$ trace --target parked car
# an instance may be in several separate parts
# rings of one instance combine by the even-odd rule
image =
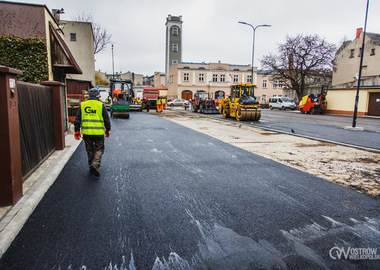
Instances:
[[[269,99],[269,107],[271,110],[275,108],[279,109],[280,110],[284,110],[289,109],[294,110],[298,107],[297,106],[294,101],[288,98],[284,97],[273,97]]]
[[[189,105],[189,101],[184,99],[174,99],[174,100],[167,102],[167,106],[183,106],[185,103],[185,105]]]

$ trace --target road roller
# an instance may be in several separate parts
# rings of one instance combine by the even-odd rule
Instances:
[[[258,121],[261,117],[261,110],[259,102],[256,99],[254,95],[254,88],[257,86],[253,84],[235,84],[231,86],[231,92],[229,97],[219,100],[219,110],[224,118],[235,118],[239,121]]]

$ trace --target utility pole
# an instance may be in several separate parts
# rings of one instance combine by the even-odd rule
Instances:
[[[366,32],[367,20],[369,4],[369,0],[367,0],[366,14],[365,17],[365,24],[364,28],[362,46],[361,53],[360,64],[358,80],[356,96],[355,101],[354,114],[353,119],[352,128],[356,128],[357,114],[358,110],[359,94],[360,86],[362,71],[363,62],[365,43],[365,38]]]

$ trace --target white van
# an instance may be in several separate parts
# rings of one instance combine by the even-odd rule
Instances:
[[[296,109],[296,105],[293,100],[290,99],[286,97],[273,97],[269,99],[269,107],[272,111],[273,108],[276,108],[280,110],[284,110],[289,109],[294,110]]]

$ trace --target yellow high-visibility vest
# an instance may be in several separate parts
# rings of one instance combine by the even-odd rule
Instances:
[[[157,99],[156,103],[157,105],[161,105],[161,99]]]
[[[102,114],[103,108],[103,103],[97,100],[88,100],[86,101],[81,103],[81,128],[82,134],[87,135],[103,135],[105,134],[105,130],[104,121]]]

